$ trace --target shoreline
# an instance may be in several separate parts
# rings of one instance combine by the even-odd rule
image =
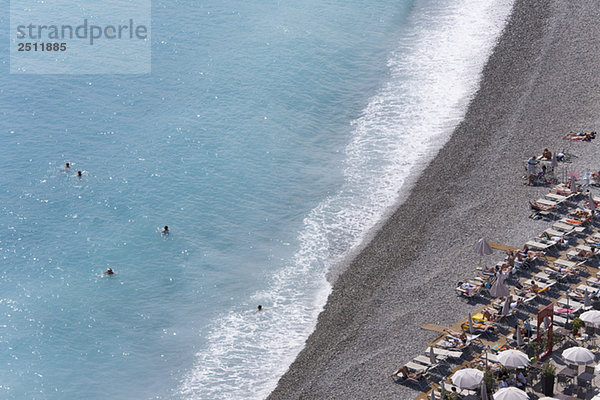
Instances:
[[[437,334],[419,329],[427,321],[448,326],[474,308],[454,294],[455,283],[473,273],[478,260],[471,247],[481,237],[517,247],[544,229],[545,222],[529,220],[527,201],[548,190],[543,187],[530,187],[522,185],[523,161],[545,147],[577,155],[572,168],[599,168],[592,163],[599,142],[573,143],[561,139],[570,130],[595,130],[600,120],[600,94],[594,91],[600,82],[593,69],[600,64],[600,56],[594,52],[593,38],[598,37],[593,17],[596,6],[590,0],[572,7],[568,2],[548,0],[531,4],[524,0],[516,0],[509,20],[484,69],[479,89],[470,103],[465,116],[448,141],[417,179],[406,198],[388,218],[343,271],[337,275],[330,296],[306,345],[268,399],[323,398],[345,397],[363,399],[413,398],[418,392],[391,382],[388,375],[414,356],[419,354]],[[496,253],[486,260],[488,265],[502,256]]]

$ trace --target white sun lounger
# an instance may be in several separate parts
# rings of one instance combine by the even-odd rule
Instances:
[[[561,195],[554,193],[548,193],[544,195],[544,197],[551,201],[554,201],[558,203],[562,203],[562,202],[566,201],[571,198],[571,195],[567,196]]]
[[[564,238],[564,236],[566,236],[572,231],[560,231],[550,228],[548,229],[547,229],[543,232],[545,233],[552,237],[559,237]]]
[[[460,350],[462,349],[450,350],[434,347],[433,350],[436,357],[444,357],[452,359],[460,359],[464,353]],[[428,347],[425,352],[427,356],[431,350],[431,347]]]
[[[578,309],[583,308],[583,304],[575,300],[569,298],[568,302],[569,308],[574,309]],[[567,305],[567,297],[563,297],[556,301],[561,306],[566,307]]]
[[[552,225],[552,227],[558,230],[567,232],[571,233],[572,232],[576,233],[580,233],[584,231],[586,227],[579,226],[575,226],[571,224],[566,223],[562,220],[558,222],[557,222]]]
[[[552,263],[559,266],[559,267],[574,268],[578,263],[571,261],[559,258]]]
[[[538,199],[534,202],[540,204],[547,206],[558,206],[560,203],[553,201],[541,198]]]
[[[526,245],[530,248],[532,248],[538,250],[546,250],[551,247],[555,245],[553,244],[548,244],[539,242],[534,240],[531,240],[526,243]]]

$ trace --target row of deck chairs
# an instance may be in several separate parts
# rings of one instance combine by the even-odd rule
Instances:
[[[557,212],[571,201],[575,200],[582,192],[579,191],[572,192],[570,188],[563,185],[557,185],[550,190],[550,192],[534,201],[529,202],[530,206],[534,212],[530,217],[552,217],[552,213]]]
[[[432,346],[427,347],[422,354],[415,357],[401,368],[396,371],[392,374],[392,378],[395,382],[418,387],[421,389],[428,384],[428,381],[432,379],[436,380],[445,374],[439,373],[436,377],[436,372],[440,367],[445,366],[450,368],[463,362],[463,355],[469,350],[471,345],[476,342],[480,344],[479,335],[467,335],[467,343],[462,343],[459,338],[454,338],[449,334]],[[456,347],[459,342],[461,343],[460,347]]]

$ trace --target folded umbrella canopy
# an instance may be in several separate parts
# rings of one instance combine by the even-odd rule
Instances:
[[[481,385],[480,392],[480,396],[481,400],[488,400],[487,389],[487,388],[486,384],[484,380],[482,380]]]
[[[524,342],[523,341],[520,327],[517,324],[516,331],[516,338],[517,346],[519,347],[523,346]]]
[[[491,255],[493,252],[493,250],[485,238],[480,238],[477,242],[474,247],[475,252],[480,256],[480,260],[479,264],[481,267],[481,257],[484,255]]]

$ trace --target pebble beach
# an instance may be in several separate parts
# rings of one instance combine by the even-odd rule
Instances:
[[[413,182],[400,193],[398,206],[374,231],[359,253],[332,275],[333,290],[313,332],[302,351],[279,382],[269,399],[413,399],[418,392],[390,381],[390,374],[424,349],[437,334],[420,328],[427,323],[450,326],[478,306],[458,297],[454,290],[457,282],[472,275],[479,260],[472,247],[480,237],[511,246],[520,247],[529,239],[547,228],[548,222],[529,219],[530,212],[528,202],[547,192],[549,188],[524,185],[524,160],[546,148],[568,154],[571,162],[560,164],[564,171],[600,170],[598,139],[591,142],[569,142],[563,138],[570,131],[595,131],[600,123],[600,77],[596,70],[600,62],[596,44],[600,37],[600,28],[597,23],[600,9],[594,1],[569,2],[565,0],[516,1],[505,29],[485,67],[479,89],[470,103],[466,116],[434,159],[421,167]],[[494,264],[505,255],[497,252],[482,261],[487,265]]]

